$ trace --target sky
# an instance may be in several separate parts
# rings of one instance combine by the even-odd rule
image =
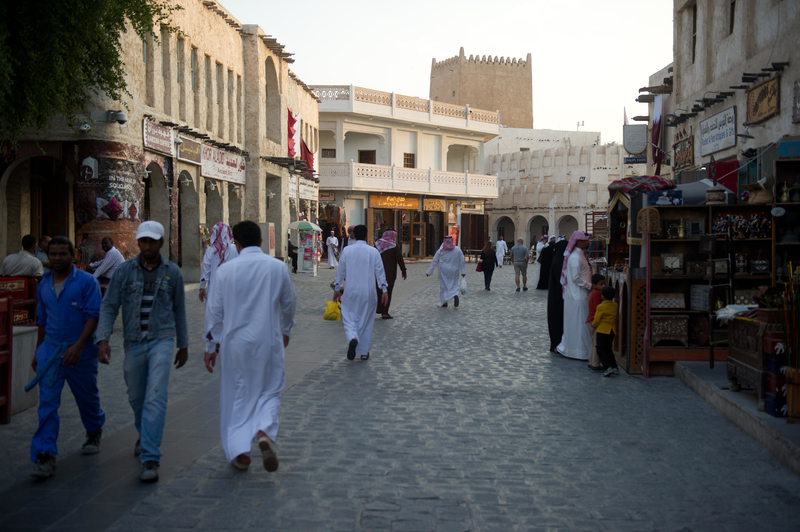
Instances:
[[[673,41],[672,24],[673,0],[529,0],[525,1],[413,0],[398,2],[307,0],[303,2],[268,2],[261,0],[222,0],[222,5],[243,24],[255,23],[286,47],[296,61],[290,67],[307,85],[352,85],[428,99],[431,61],[455,57],[463,46],[467,59],[471,54],[522,59],[532,53],[534,128],[541,129],[576,130],[578,121],[584,122],[581,131],[600,131],[603,142],[622,141],[623,107],[629,117],[647,114],[647,105],[635,102],[639,89],[648,85],[649,76],[672,62]]]

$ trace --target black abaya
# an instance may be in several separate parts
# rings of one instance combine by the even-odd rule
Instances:
[[[540,269],[539,280],[536,289],[541,290],[547,290],[549,286],[549,276],[554,250],[554,244],[552,245],[548,245],[543,248],[540,254],[541,259],[540,263]]]
[[[569,241],[563,240],[555,245],[553,252],[552,260],[550,264],[547,312],[548,326],[550,338],[550,351],[554,352],[556,348],[561,342],[563,334],[563,312],[564,304],[562,290],[562,286],[560,280],[565,251]]]

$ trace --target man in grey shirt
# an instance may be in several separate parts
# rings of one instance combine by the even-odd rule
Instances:
[[[517,244],[511,248],[510,252],[514,267],[516,287],[516,291],[520,292],[520,275],[522,275],[523,285],[522,290],[527,292],[527,267],[529,255],[527,247],[523,243],[523,238],[517,238]]]

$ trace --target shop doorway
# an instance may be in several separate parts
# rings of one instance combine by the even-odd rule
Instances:
[[[411,223],[411,235],[410,256],[413,258],[420,259],[425,257],[426,231],[426,223],[424,222],[415,221]]]
[[[579,230],[579,225],[577,220],[573,216],[569,215],[566,215],[560,218],[556,224],[557,228],[557,234],[564,237],[565,239],[569,240],[573,232]]]
[[[496,231],[496,240],[502,236],[509,246],[509,248],[514,245],[515,239],[515,227],[513,222],[510,217],[503,216],[497,220],[495,229]]]
[[[149,173],[145,182],[145,194],[142,220],[153,220],[162,224],[164,228],[164,244],[161,249],[162,256],[167,259],[177,261],[177,257],[170,257],[170,244],[171,216],[170,212],[171,196],[170,192],[167,187],[165,179],[160,166],[155,163],[150,163],[147,167]]]

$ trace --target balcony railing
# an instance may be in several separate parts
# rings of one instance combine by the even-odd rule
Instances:
[[[429,193],[453,196],[467,196],[487,198],[498,198],[497,176],[389,166],[385,166],[351,162],[347,163],[320,163],[320,188],[325,189],[403,192],[408,193]]]
[[[490,111],[418,98],[360,87],[343,85],[320,85],[311,87],[322,102],[331,101],[350,101],[403,109],[445,117],[491,124],[498,124],[498,112]]]

